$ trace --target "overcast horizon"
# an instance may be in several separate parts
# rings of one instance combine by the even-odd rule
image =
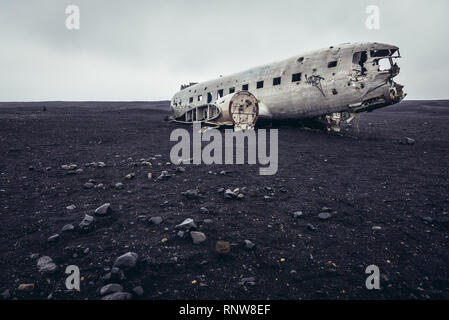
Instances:
[[[142,101],[169,100],[183,83],[204,81],[321,48],[348,42],[382,42],[398,46],[403,57],[398,62],[402,73],[394,80],[403,85],[408,99],[449,99],[448,82],[449,30],[446,16],[449,11],[449,2],[443,0],[425,1],[364,1],[320,2],[281,0],[275,2],[250,0],[244,1],[142,1],[68,0],[8,0],[0,2],[0,36],[4,44],[0,53],[0,102],[51,101]],[[368,14],[364,12],[368,5],[377,5],[380,9],[380,30],[370,30],[364,25]],[[67,5],[77,5],[80,10],[80,30],[66,29]]]

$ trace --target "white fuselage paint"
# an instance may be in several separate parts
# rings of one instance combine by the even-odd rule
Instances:
[[[381,96],[387,101],[386,105],[396,103],[388,101],[390,88],[387,83],[391,76],[388,71],[379,71],[379,66],[372,63],[377,59],[370,56],[370,50],[377,49],[398,49],[392,45],[377,43],[356,43],[327,48],[299,55],[277,62],[253,68],[245,71],[192,85],[176,93],[171,101],[171,109],[176,117],[193,108],[208,103],[214,103],[219,97],[219,91],[223,89],[223,95],[230,94],[230,88],[234,88],[235,92],[241,91],[243,85],[248,85],[248,89],[258,100],[261,107],[260,116],[268,116],[274,118],[299,118],[314,117],[335,112],[350,111],[348,106]],[[366,51],[368,56],[366,63],[367,70],[363,75],[357,74],[358,65],[353,63],[353,54],[361,51]],[[300,81],[292,81],[292,74],[302,73]],[[280,85],[274,85],[273,79],[278,77],[282,78]],[[315,86],[310,83],[313,78],[319,79],[319,85]],[[258,81],[264,81],[263,88],[256,88]],[[329,68],[328,64],[337,60],[337,65]],[[208,102],[208,92],[213,98]]]

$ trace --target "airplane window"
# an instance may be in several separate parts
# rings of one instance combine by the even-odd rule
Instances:
[[[371,57],[380,57],[389,56],[390,54],[390,50],[386,49],[379,49],[377,50],[371,50],[370,53]]]
[[[390,60],[385,58],[386,59],[382,59],[375,61],[379,66],[378,70],[381,71],[383,71],[390,70],[392,66],[391,65]]]
[[[202,101],[202,95],[198,95],[198,101]]]
[[[332,61],[328,63],[328,68],[332,68],[337,66],[337,61]]]
[[[353,65],[353,69],[361,71],[362,76],[366,71],[364,64],[367,60],[367,52],[365,51],[361,51],[353,54],[353,62],[352,60]]]
[[[257,84],[256,88],[259,89],[259,88],[263,88],[263,85],[264,81],[258,81]]]
[[[231,87],[229,90],[229,92],[230,94],[235,92],[235,87]]]
[[[190,97],[189,99],[189,103],[192,103],[193,101],[193,97]]]
[[[212,100],[212,94],[213,93],[209,92],[207,94],[207,103],[210,103]]]
[[[273,86],[280,85],[281,83],[281,77],[275,77],[277,78],[273,78]]]
[[[301,81],[301,73],[294,73],[296,74],[292,74],[292,82],[296,82]]]
[[[248,91],[248,86],[249,88],[248,84],[244,84],[243,86],[242,84],[242,90],[244,91]]]
[[[219,89],[221,90],[218,90],[217,94],[217,98],[219,98],[223,97],[223,89]]]

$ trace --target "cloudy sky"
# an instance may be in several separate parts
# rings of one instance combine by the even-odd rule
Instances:
[[[449,1],[443,0],[422,1],[378,0],[329,1],[271,0],[220,0],[159,1],[141,0],[0,0],[0,101],[95,100],[169,100],[183,82],[207,80],[316,49],[346,42],[384,42],[399,46],[403,58],[399,62],[401,73],[396,80],[404,85],[409,99],[449,99],[449,26],[447,20]],[[380,9],[380,30],[370,30],[365,27],[366,14],[365,10],[368,5],[378,5]],[[66,6],[74,4],[80,8],[80,30],[66,29]]]

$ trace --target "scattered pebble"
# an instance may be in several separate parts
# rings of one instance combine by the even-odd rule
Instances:
[[[135,177],[135,173],[130,173],[126,175],[125,178],[125,179],[130,180],[134,178]]]
[[[65,170],[73,170],[77,168],[77,165],[75,164],[72,164],[68,165],[62,165],[61,168]]]
[[[405,137],[399,141],[400,144],[407,145],[414,145],[416,141],[414,139],[407,137]]]
[[[229,199],[234,199],[237,197],[237,193],[236,195],[232,190],[228,189],[227,188],[224,192],[224,198]]]
[[[297,211],[293,213],[293,217],[296,219],[301,217],[303,216],[303,212],[301,211]]]
[[[154,217],[152,217],[148,220],[150,224],[159,225],[163,221],[162,217],[158,216]]]
[[[29,284],[20,284],[18,287],[18,291],[30,292],[34,290],[35,286],[34,282]]]
[[[230,243],[226,241],[218,240],[215,247],[217,254],[222,255],[228,255],[230,252]]]
[[[428,223],[432,223],[433,219],[431,217],[427,216],[423,217],[422,218],[423,221]]]
[[[248,278],[243,278],[239,281],[239,285],[248,285],[246,284],[253,286],[255,285],[255,277],[246,277]]]
[[[37,260],[37,264],[38,270],[41,274],[49,274],[53,273],[57,270],[57,266],[49,256],[42,256]]]
[[[136,264],[138,259],[138,254],[133,252],[128,252],[120,256],[116,259],[114,263],[114,267],[119,268],[127,269],[135,267]]]
[[[92,229],[93,228],[94,218],[94,217],[87,214],[85,214],[85,216],[79,225],[80,230],[83,231],[88,231]]]
[[[169,173],[167,172],[169,171],[164,171],[166,170],[162,171],[158,178],[156,179],[159,180],[165,180],[171,177]]]
[[[110,203],[106,203],[95,209],[95,215],[102,216],[108,215],[112,213],[112,208]]]
[[[39,258],[40,255],[38,253],[34,253],[30,255],[30,259],[34,260]]]
[[[196,229],[197,227],[197,226],[193,219],[189,218],[187,218],[181,223],[175,226],[176,229]]]
[[[169,205],[169,201],[165,201],[159,206],[162,207],[167,207]]]
[[[84,189],[90,189],[94,188],[95,184],[94,186],[94,183],[90,182],[86,182],[83,186]]]
[[[178,231],[177,235],[178,237],[183,238],[185,233],[184,231]]]
[[[195,199],[199,198],[199,194],[198,190],[193,189],[189,189],[191,190],[188,190],[182,193],[182,195],[183,195],[188,199]]]
[[[195,231],[191,231],[190,234],[194,244],[198,244],[204,242],[206,239],[206,237],[204,233]]]
[[[116,189],[122,189],[123,187],[123,183],[119,182],[115,184],[114,187]]]
[[[318,218],[322,220],[326,220],[330,218],[331,216],[332,215],[328,212],[322,212],[318,214]]]
[[[51,243],[56,242],[60,239],[60,238],[59,234],[55,234],[51,236],[47,239],[47,242]]]
[[[255,244],[249,240],[244,240],[244,245],[246,249],[250,250],[254,248],[255,246]]]

